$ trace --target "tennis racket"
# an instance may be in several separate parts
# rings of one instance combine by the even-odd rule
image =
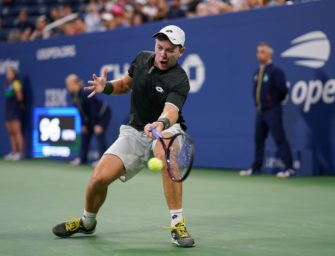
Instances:
[[[163,137],[159,131],[154,128],[151,132],[152,132],[153,137],[160,141],[164,150],[167,169],[169,175],[172,180],[176,182],[181,182],[185,180],[189,175],[193,165],[194,155],[194,145],[191,137],[185,133],[178,133],[170,137]]]

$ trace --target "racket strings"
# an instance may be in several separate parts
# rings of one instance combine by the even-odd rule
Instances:
[[[171,173],[176,180],[181,180],[186,174],[187,173],[192,161],[193,161],[193,146],[192,142],[186,137],[181,135],[177,137],[173,143],[170,148],[170,169]]]

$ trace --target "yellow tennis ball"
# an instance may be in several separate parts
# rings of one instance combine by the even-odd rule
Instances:
[[[159,159],[154,157],[150,159],[147,164],[149,169],[150,170],[156,172],[161,171],[161,170],[163,167],[163,162]]]

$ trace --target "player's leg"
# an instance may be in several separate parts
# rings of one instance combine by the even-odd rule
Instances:
[[[106,198],[108,187],[112,182],[124,175],[125,169],[123,163],[120,158],[114,155],[109,154],[107,155],[103,155],[95,169],[88,183],[86,193],[86,198],[85,209],[82,218],[73,218],[68,222],[64,222],[57,225],[53,228],[53,232],[56,236],[63,237],[67,237],[71,236],[76,233],[91,234],[95,231],[96,223],[96,216],[100,208],[103,204]]]
[[[69,222],[64,222],[57,225],[53,228],[54,234],[60,237],[68,237],[76,233],[92,234],[94,232],[96,224],[96,216],[99,210],[106,198],[108,185],[119,178],[123,181],[126,181],[138,173],[138,171],[144,167],[144,159],[147,159],[147,153],[151,140],[135,129],[129,126],[123,125],[120,129],[120,136],[115,142],[105,153],[97,165],[87,187],[85,208],[82,218],[75,218]]]
[[[91,213],[96,214],[104,202],[107,194],[108,185],[125,174],[125,168],[121,159],[114,155],[108,154],[102,156],[96,167],[88,184],[86,192],[86,197],[85,210]]]
[[[282,118],[282,109],[283,108],[279,107],[274,109],[269,112],[266,118],[266,120],[270,129],[270,132],[273,137],[278,149],[281,158],[284,163],[286,169],[282,172],[280,172],[276,175],[279,177],[283,176],[284,178],[290,176],[294,174],[293,165],[292,155],[290,146],[287,139],[284,128]]]
[[[168,207],[170,210],[181,209],[182,207],[182,190],[183,192],[182,183],[180,182],[173,182],[169,176],[167,171],[163,171],[162,174],[162,178],[164,193],[167,203]]]
[[[181,182],[174,182],[170,177],[166,168],[165,164],[162,173],[162,177],[163,187],[164,193],[169,210],[170,211],[171,223],[170,225],[171,229],[172,242],[181,247],[194,247],[194,239],[190,235],[186,229],[184,220],[183,216],[182,199],[183,188]],[[155,143],[153,148],[155,156],[160,159],[165,163],[165,154],[161,144],[159,143]],[[170,136],[174,134],[182,131],[179,125],[175,125],[169,129],[164,132],[164,136]]]

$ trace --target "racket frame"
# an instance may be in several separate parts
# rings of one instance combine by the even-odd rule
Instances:
[[[154,127],[151,132],[155,138],[159,140],[163,148],[165,155],[165,160],[167,168],[167,171],[172,181],[177,182],[181,182],[185,180],[189,175],[191,171],[193,165],[194,157],[194,145],[192,142],[191,146],[192,148],[192,153],[190,163],[187,169],[185,174],[183,175],[181,179],[177,179],[173,174],[171,170],[170,157],[170,148],[173,144],[173,143],[178,136],[181,136],[190,137],[186,134],[182,133],[178,133],[173,135],[169,137],[163,137],[161,133],[157,130]],[[164,140],[169,140],[168,145],[167,147],[166,144]],[[192,141],[190,138],[189,139]]]

